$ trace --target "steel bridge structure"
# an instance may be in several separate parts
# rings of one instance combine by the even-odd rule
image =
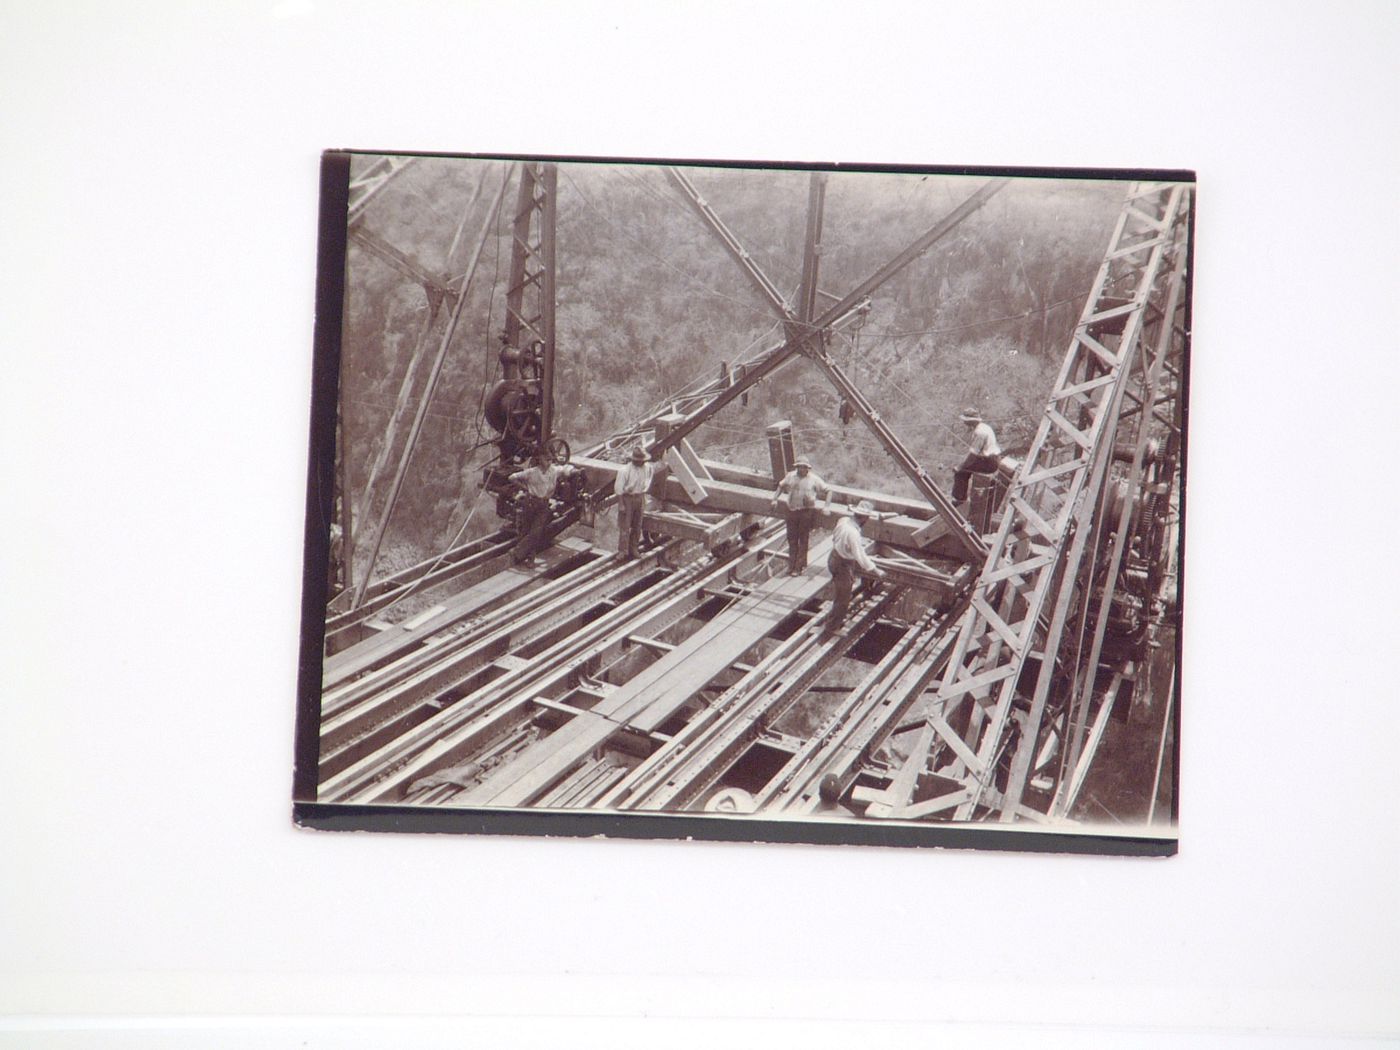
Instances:
[[[829,352],[833,337],[869,310],[870,294],[974,215],[1008,180],[991,177],[909,244],[906,250],[840,296],[819,290],[827,172],[811,173],[801,283],[787,299],[681,169],[662,169],[678,200],[710,231],[781,325],[779,342],[672,397],[662,410],[579,450],[570,459],[587,477],[590,501],[557,511],[551,545],[531,567],[512,563],[509,525],[382,579],[344,577],[327,610],[316,797],[317,803],[655,813],[930,824],[1075,825],[1097,819],[1086,798],[1102,760],[1115,733],[1131,720],[1153,760],[1132,770],[1144,826],[1170,823],[1177,707],[1178,560],[1189,325],[1190,183],[1126,182],[1122,208],[1028,450],[999,494],[981,484],[973,512],[953,504]],[[769,428],[770,470],[743,468],[705,458],[690,438],[768,375],[804,361],[827,379],[918,492],[915,498],[839,488],[820,518],[828,526],[841,505],[869,499],[877,513],[865,529],[887,578],[861,584],[841,632],[821,631],[831,580],[822,568],[831,540],[814,538],[812,567],[797,577],[781,572],[785,543],[771,504],[775,484],[794,463],[794,434],[780,421]],[[385,158],[352,180],[348,237],[422,289],[432,308],[376,460],[359,486],[341,463],[339,506],[345,548],[377,551],[420,426],[407,407],[427,404],[480,258],[479,245],[459,282],[435,273],[368,231],[362,219],[408,161]],[[550,439],[555,347],[555,226],[559,194],[553,163],[513,163],[480,232],[484,244],[515,184],[505,344],[534,347],[538,438]],[[671,467],[654,488],[644,523],[654,545],[631,561],[600,548],[578,524],[607,509],[614,480],[635,446]],[[427,608],[400,623],[385,622],[383,611],[409,593],[427,597]]]

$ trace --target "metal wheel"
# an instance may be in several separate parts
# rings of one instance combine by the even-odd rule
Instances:
[[[558,437],[553,437],[547,442],[545,449],[553,463],[560,465],[565,465],[570,461],[571,450],[567,441]]]

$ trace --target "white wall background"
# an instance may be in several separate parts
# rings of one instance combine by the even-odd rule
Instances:
[[[1400,1036],[1400,850],[1395,529],[1397,192],[1400,9],[1389,3],[1161,4],[651,4],[29,3],[0,1],[0,757],[0,1044],[21,1046],[826,1045],[1317,1045]],[[289,803],[313,305],[318,151],[328,147],[890,162],[1195,167],[1200,179],[1191,437],[1181,854],[1164,861],[838,848],[314,834],[292,830]]]

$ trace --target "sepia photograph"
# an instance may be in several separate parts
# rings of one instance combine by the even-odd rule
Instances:
[[[1181,589],[1194,185],[1191,172],[794,165],[338,152],[324,154],[294,818],[306,827],[976,847],[1170,855],[1177,850]]]

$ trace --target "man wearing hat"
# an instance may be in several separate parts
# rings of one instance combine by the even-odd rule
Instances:
[[[789,553],[788,575],[801,575],[807,566],[809,537],[816,520],[818,496],[830,499],[830,487],[812,471],[810,461],[799,457],[790,472],[780,482],[772,500],[772,507],[776,508],[780,499],[787,494],[786,530]]]
[[[881,579],[887,574],[877,566],[866,552],[861,529],[874,513],[872,505],[863,499],[855,508],[844,510],[833,531],[833,547],[827,563],[833,579],[832,603],[823,627],[822,636],[828,637],[836,633],[845,619],[857,570]]]
[[[533,458],[533,465],[509,475],[509,480],[522,486],[524,490],[523,511],[523,523],[520,538],[512,553],[512,560],[517,564],[533,564],[534,555],[546,546],[545,533],[550,517],[550,500],[565,469],[554,462],[548,452],[538,451]]]
[[[618,496],[618,550],[623,560],[630,560],[638,555],[646,496],[655,477],[655,470],[642,447],[634,447],[630,455],[630,462],[619,472],[615,484],[615,491]]]
[[[981,417],[975,408],[966,408],[959,418],[972,432],[970,450],[961,465],[955,470],[952,498],[955,503],[966,500],[969,481],[972,474],[994,474],[998,468],[1001,450],[993,429]]]

